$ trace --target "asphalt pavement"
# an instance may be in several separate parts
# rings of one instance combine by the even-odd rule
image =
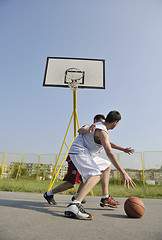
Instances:
[[[84,205],[85,210],[93,215],[94,217],[92,221],[72,219],[64,217],[64,212],[68,203],[72,200],[70,195],[56,195],[57,206],[49,205],[43,197],[42,194],[26,193],[4,192],[0,192],[0,240],[56,240],[54,239],[61,240],[104,240],[108,239],[119,240],[162,240],[162,199],[142,199],[146,208],[144,216],[139,219],[128,218],[124,211],[124,203],[127,198],[114,198],[123,204],[118,209],[106,208],[101,208],[99,204],[100,200],[100,197],[96,197],[86,196],[87,201]]]

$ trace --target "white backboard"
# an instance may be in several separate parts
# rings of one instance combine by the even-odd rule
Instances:
[[[75,74],[74,76],[79,79],[82,75],[81,81],[80,79],[78,87],[81,88],[90,88],[101,89],[105,89],[105,60],[103,59],[95,59],[75,58],[53,57],[47,57],[46,66],[45,70],[43,86],[56,87],[68,87],[67,79],[69,73],[70,74]]]

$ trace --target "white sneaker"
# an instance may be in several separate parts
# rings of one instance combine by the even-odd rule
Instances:
[[[92,220],[93,216],[85,211],[82,205],[78,203],[72,203],[68,205],[65,212],[65,216],[71,218],[81,219],[84,220],[82,219],[87,220]]]

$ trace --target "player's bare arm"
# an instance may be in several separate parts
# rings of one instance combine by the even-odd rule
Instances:
[[[95,132],[95,138],[100,140],[101,143],[108,157],[112,163],[116,168],[118,170],[119,170],[122,175],[124,179],[124,188],[126,185],[128,189],[129,187],[129,183],[134,190],[134,186],[136,186],[136,185],[126,172],[122,166],[120,164],[114,153],[112,151],[111,145],[109,141],[109,138],[108,133],[105,132],[105,131],[98,129],[96,129]]]
[[[117,145],[114,143],[110,142],[111,147],[114,149],[116,149],[124,152],[130,154],[128,155],[133,154],[134,151],[135,150],[130,147],[126,147],[128,148],[121,147]]]
[[[81,134],[85,134],[89,132],[89,125],[87,124],[85,125],[78,130],[78,133]]]
[[[84,134],[92,132],[95,130],[95,126],[97,125],[93,124],[89,127],[88,123],[87,125],[85,125],[81,128],[78,130],[79,135],[80,134]]]

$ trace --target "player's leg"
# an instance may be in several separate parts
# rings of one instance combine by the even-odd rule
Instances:
[[[76,179],[78,174],[77,170],[74,165],[71,161],[68,161],[68,170],[63,180],[64,181],[66,181],[55,188],[49,191],[44,194],[44,198],[46,199],[49,204],[57,205],[56,204],[56,202],[54,198],[54,194],[65,191],[69,189],[74,188],[74,187],[76,183]],[[79,180],[78,181],[79,183]]]
[[[101,180],[102,190],[102,196],[110,195],[109,194],[109,190],[108,189],[110,176],[111,166],[111,164],[108,168],[103,171],[102,172],[103,176]]]
[[[78,194],[76,198],[77,201],[81,202],[85,197],[93,188],[101,179],[101,175],[96,175],[98,176],[93,176],[87,179],[87,180],[83,185]]]
[[[81,175],[84,183],[76,198],[72,203],[68,205],[65,212],[65,216],[70,217],[81,219],[91,220],[93,217],[93,216],[85,211],[81,204],[82,201],[85,197],[100,180],[102,176],[102,174],[100,170],[96,164],[93,160],[92,156],[87,152],[86,153],[78,154],[73,154],[75,155],[70,154],[72,160],[78,171]]]
[[[78,190],[81,189],[82,185],[82,180],[81,175],[80,175],[72,161],[70,160],[68,163],[68,173],[65,175],[64,180],[65,181],[66,181],[73,184],[73,188],[76,184],[80,183],[81,184],[78,189]],[[75,200],[75,199],[77,195],[77,193],[72,197],[72,201]],[[82,203],[83,203],[87,202],[83,199]]]
[[[76,198],[83,185],[83,184],[82,180],[79,185],[78,189],[75,195],[72,197],[72,201],[74,201]],[[86,201],[84,198],[81,203],[83,204],[87,202]],[[81,180],[81,175],[80,178]],[[78,184],[78,181],[77,182]]]
[[[65,182],[59,185],[55,188],[49,191],[44,194],[44,198],[46,199],[49,204],[57,205],[55,204],[57,204],[54,198],[54,194],[65,191],[74,187],[76,185],[69,182]]]
[[[82,201],[85,197],[91,190],[100,180],[101,179],[101,175],[96,175],[98,176],[93,176],[88,179],[87,180],[83,185],[77,196],[75,201],[68,205],[65,212],[65,216],[79,219],[88,220],[92,220],[93,217],[92,214],[86,212],[81,204]]]
[[[81,189],[83,185],[83,182],[80,182],[77,192],[78,194]]]
[[[108,191],[110,175],[111,167],[111,162],[106,159],[104,159],[98,156],[96,156],[95,158],[94,156],[94,161],[95,161],[99,168],[102,172],[103,176],[101,180],[102,188],[102,197],[100,202],[100,206],[103,207],[109,207],[116,208],[120,206],[120,203],[114,200],[109,194],[109,189]]]
[[[62,183],[63,184],[57,186],[56,188],[52,189],[52,193],[54,194],[65,191],[69,189],[74,188],[75,184],[73,184],[69,182],[66,182]]]
[[[100,206],[103,207],[109,207],[116,208],[120,206],[120,203],[114,200],[109,194],[109,193],[108,189],[110,176],[111,164],[106,170],[102,171],[103,175],[102,180],[101,178],[102,190],[102,197],[100,202]]]

